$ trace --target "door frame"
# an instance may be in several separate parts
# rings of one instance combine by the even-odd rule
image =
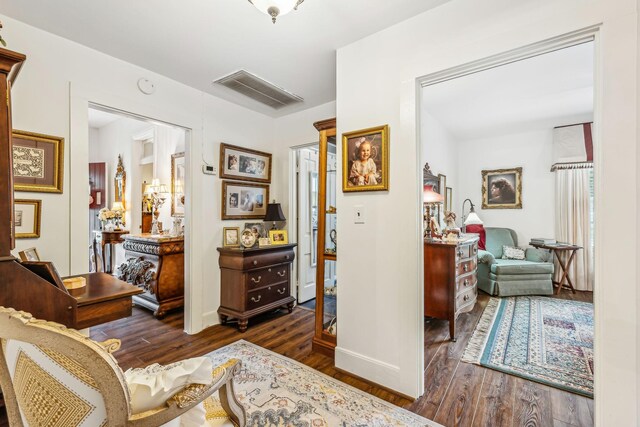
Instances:
[[[593,120],[594,180],[595,189],[594,206],[595,212],[602,212],[604,208],[601,198],[602,148],[601,125],[603,116],[602,105],[602,59],[600,35],[600,24],[584,28],[565,34],[457,66],[435,72],[416,78],[415,87],[416,117],[416,144],[417,148],[416,163],[417,176],[422,177],[422,120],[423,88],[443,82],[537,56],[592,41],[594,45],[594,101]],[[601,413],[601,399],[595,399],[596,396],[602,396],[602,369],[605,365],[602,348],[600,342],[603,326],[602,304],[594,305],[594,366],[598,366],[594,373],[594,421],[598,421],[596,414]],[[416,320],[419,325],[418,343],[420,372],[424,372],[424,298],[424,269],[421,262],[418,266],[418,310],[419,316]],[[604,262],[601,252],[596,251],[595,262],[594,302],[603,300],[605,295],[603,287],[605,281],[604,272]],[[597,248],[600,244],[602,233],[602,221],[595,215],[594,242]],[[420,234],[416,243],[418,247],[419,259],[424,259],[424,245]],[[416,199],[418,206],[422,206],[422,185],[419,184]],[[419,390],[425,391],[425,380],[423,374],[419,378]],[[422,220],[422,212],[417,212],[420,223]]]
[[[313,147],[319,145],[319,141],[315,141],[289,147],[289,166],[288,186],[289,190],[288,211],[288,217],[295,220],[295,226],[289,228],[289,232],[290,242],[297,244],[299,242],[298,235],[298,221],[297,194],[298,190],[297,177],[297,153],[300,149]],[[298,264],[300,257],[297,256],[298,260],[292,264],[292,276],[294,279],[295,289],[292,289],[292,294],[296,299],[296,306],[297,304],[297,291],[299,284],[299,273]]]
[[[197,170],[200,166],[200,147],[193,142],[202,140],[201,122],[177,109],[160,106],[151,100],[139,101],[107,92],[96,86],[69,83],[70,112],[70,140],[74,142],[69,145],[69,172],[70,190],[69,205],[70,209],[69,222],[70,232],[69,239],[69,274],[83,273],[86,269],[86,248],[84,244],[88,227],[88,206],[86,202],[86,182],[88,182],[88,112],[89,106],[108,109],[129,116],[182,128],[186,131],[185,140],[185,161],[190,170]],[[204,285],[202,274],[203,257],[193,256],[198,252],[194,249],[202,246],[202,236],[192,231],[204,228],[202,217],[193,213],[202,211],[202,204],[198,197],[192,197],[195,188],[201,188],[202,174],[193,174],[185,189],[185,195],[192,202],[185,207],[185,237],[184,254],[185,258],[184,313],[184,329],[186,333],[193,334],[203,330],[204,318],[202,300]]]

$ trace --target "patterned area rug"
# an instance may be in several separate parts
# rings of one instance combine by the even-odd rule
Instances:
[[[241,340],[208,354],[216,366],[231,358],[236,358],[242,360],[242,371],[234,380],[236,395],[247,410],[248,426],[289,426],[293,427],[356,426],[437,426],[438,424],[370,395],[321,373],[295,361],[245,341]]]
[[[593,398],[593,304],[584,302],[562,300],[545,297],[510,297],[508,298],[491,298],[465,351],[462,361],[476,364],[589,397]]]

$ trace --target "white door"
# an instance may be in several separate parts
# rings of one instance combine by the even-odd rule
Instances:
[[[318,180],[318,155],[317,150],[306,148],[298,150],[298,171],[297,175],[298,201],[298,279],[298,304],[315,298],[316,266],[317,259],[316,248],[317,244]]]

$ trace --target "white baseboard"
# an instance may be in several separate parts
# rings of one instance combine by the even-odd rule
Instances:
[[[412,396],[415,394],[413,390],[406,390],[401,381],[401,376],[400,367],[339,347],[335,347],[335,366],[340,369],[348,372],[375,383],[408,396]]]
[[[219,324],[220,324],[219,316],[217,312],[218,311],[211,311],[204,313],[202,316],[202,321],[203,329],[212,326]]]

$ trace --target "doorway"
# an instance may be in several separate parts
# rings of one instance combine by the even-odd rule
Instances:
[[[469,425],[474,424],[511,425],[525,409],[518,397],[523,392],[541,397],[534,402],[549,415],[541,424],[593,425],[593,313],[595,224],[593,170],[597,163],[593,156],[594,96],[594,44],[591,39],[548,48],[543,53],[532,47],[529,53],[508,61],[504,57],[491,64],[491,59],[422,79],[420,93],[420,124],[422,165],[428,164],[434,183],[431,188],[442,197],[428,204],[441,204],[444,211],[458,213],[454,229],[464,229],[465,223],[479,231],[484,250],[480,247],[477,258],[459,255],[455,263],[470,262],[479,266],[472,275],[462,277],[460,283],[474,288],[461,305],[457,305],[455,292],[452,309],[456,314],[456,342],[449,341],[448,320],[431,317],[425,320],[425,394],[419,401],[438,401],[420,414],[446,425]],[[479,325],[492,333],[499,333],[500,324],[488,311],[490,306],[504,307],[508,303],[523,305],[529,299],[544,298],[549,305],[575,304],[576,312],[584,310],[587,322],[573,328],[583,328],[582,342],[569,335],[552,338],[553,332],[540,325],[545,361],[563,359],[567,366],[584,368],[584,375],[591,378],[590,384],[577,384],[574,388],[558,386],[565,378],[549,386],[553,363],[535,373],[520,372],[518,376],[493,359],[491,336],[478,334]],[[531,247],[521,252],[545,256],[534,261],[547,263],[527,278],[498,267],[507,250],[492,243],[498,234],[511,238],[513,247]],[[572,254],[567,244],[579,247],[568,273],[579,292],[553,287],[552,281],[568,283],[563,270]],[[499,197],[491,180],[513,178],[514,201]],[[477,402],[454,414],[453,408],[463,381],[472,394],[464,399]],[[559,170],[578,171],[581,188],[568,191]],[[585,356],[582,360],[563,358],[569,341]],[[469,347],[481,345],[482,363],[471,363]],[[541,315],[545,325],[570,322],[559,314],[552,320],[547,313]],[[569,411],[554,402],[568,399],[576,402],[574,411]],[[442,229],[447,227],[443,215],[428,222]],[[557,253],[564,259],[543,276]],[[425,283],[425,314],[432,298]],[[506,389],[499,396],[491,394],[497,384]],[[567,212],[567,207],[582,205],[579,211]],[[528,285],[528,291],[517,290],[518,285]],[[573,220],[580,221],[579,233],[573,225]],[[428,269],[437,267],[425,264],[425,282]],[[572,131],[578,138],[565,138]],[[527,328],[539,327],[528,323]]]
[[[187,131],[183,128],[154,121],[107,108],[90,104],[88,111],[89,139],[89,187],[90,191],[89,222],[90,271],[101,271],[115,275],[124,280],[129,280],[128,271],[138,267],[131,261],[141,257],[150,263],[147,268],[155,279],[142,283],[146,291],[134,300],[138,305],[152,309],[157,317],[162,317],[167,311],[184,307],[185,278],[184,263],[184,238],[185,192],[188,177],[185,165],[185,154]],[[151,243],[158,251],[142,249],[130,253],[123,243],[129,239],[135,243],[146,242],[135,247],[145,248]],[[160,249],[168,236],[174,239],[175,246]]]
[[[297,300],[299,305],[315,299],[316,293],[317,234],[318,218],[318,144],[311,145],[294,149],[295,162],[296,225],[296,231],[298,244],[297,271]]]

